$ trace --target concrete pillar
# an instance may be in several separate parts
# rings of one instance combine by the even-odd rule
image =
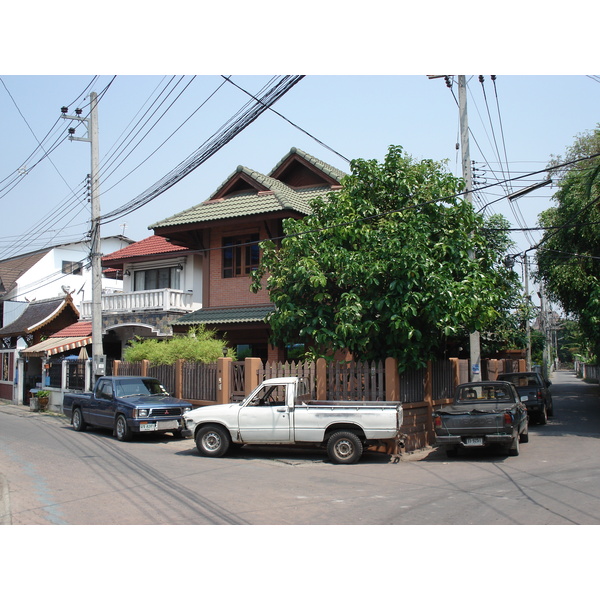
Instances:
[[[394,358],[388,357],[385,361],[385,381],[386,395],[385,400],[391,402],[400,402],[400,378],[398,370],[398,361]]]
[[[244,390],[246,397],[259,385],[259,371],[262,367],[262,362],[260,358],[252,357],[245,357],[244,380]]]
[[[226,357],[217,359],[217,387],[216,400],[217,404],[225,404],[229,403],[231,394],[230,390],[231,386],[231,368],[232,358]]]
[[[327,400],[327,364],[325,358],[318,358],[316,362],[316,401],[323,401]]]

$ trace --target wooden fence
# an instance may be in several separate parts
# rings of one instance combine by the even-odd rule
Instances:
[[[431,362],[424,368],[399,373],[397,362],[392,359],[376,363],[358,362],[326,363],[323,358],[316,362],[263,363],[253,357],[238,363],[225,357],[210,365],[180,361],[170,366],[153,367],[146,361],[131,363],[115,361],[113,372],[119,375],[147,375],[157,377],[174,396],[187,399],[197,406],[241,400],[258,383],[271,377],[300,376],[308,379],[311,391],[316,399],[371,401],[388,400],[402,403],[404,414],[403,432],[406,436],[406,450],[413,450],[432,444],[434,440],[432,414],[436,408],[450,403],[456,385],[468,381],[468,361],[455,359]],[[486,378],[495,379],[501,370],[523,370],[523,365],[515,360],[506,365],[499,361],[490,361],[485,366]]]

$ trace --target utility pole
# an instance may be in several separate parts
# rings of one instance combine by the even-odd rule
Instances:
[[[62,118],[82,122],[87,127],[87,137],[74,137],[75,129],[69,128],[69,140],[90,142],[91,150],[90,192],[91,212],[91,248],[90,252],[92,279],[92,340],[93,376],[103,375],[105,371],[105,357],[103,353],[102,334],[102,308],[101,299],[102,287],[100,219],[99,186],[99,152],[98,133],[97,96],[96,92],[90,92],[90,111],[89,118],[81,117],[82,109],[75,109],[76,116],[67,116],[68,107],[61,107]]]
[[[466,199],[472,204],[472,196],[473,180],[469,146],[469,135],[467,109],[466,76],[459,74],[458,79],[459,103],[459,112],[461,137],[462,171],[466,186]],[[480,335],[478,331],[474,331],[470,335],[469,341],[470,347],[471,381],[481,381],[481,377],[480,362],[481,358],[480,351]],[[472,251],[469,256],[473,259]]]
[[[532,367],[531,362],[531,333],[529,316],[527,314],[526,319],[526,332],[527,344],[526,367],[527,371],[530,371]],[[528,302],[530,300],[529,293],[529,279],[528,258],[526,253],[524,253],[524,271],[525,293],[525,297]],[[529,303],[527,306],[527,311],[529,308]]]

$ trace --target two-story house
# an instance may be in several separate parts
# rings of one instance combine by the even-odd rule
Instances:
[[[341,188],[341,181],[345,173],[298,149],[292,147],[267,176],[240,165],[207,200],[191,208],[150,226],[154,233],[176,244],[181,244],[202,258],[201,279],[194,278],[193,289],[202,293],[202,307],[171,322],[174,332],[184,332],[192,326],[202,324],[225,335],[228,345],[236,347],[239,355],[250,354],[263,360],[274,361],[286,360],[286,348],[271,347],[269,340],[269,330],[264,320],[274,307],[265,288],[255,295],[250,290],[250,274],[258,266],[260,259],[259,241],[267,239],[276,239],[283,235],[282,220],[289,218],[301,218],[310,213],[309,200]]]
[[[174,244],[161,237],[154,235],[102,257],[103,270],[116,271],[123,275],[123,291],[102,294],[102,323],[104,351],[108,360],[121,358],[125,344],[136,337],[149,337],[164,338],[173,336],[171,322],[182,315],[202,307],[202,259],[201,254],[186,247]],[[81,319],[91,319],[91,302],[83,302],[81,309]]]

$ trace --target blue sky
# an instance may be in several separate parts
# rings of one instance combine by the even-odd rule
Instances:
[[[0,259],[57,243],[82,239],[89,229],[89,207],[82,189],[90,167],[90,144],[65,140],[70,121],[57,121],[62,106],[87,108],[89,91],[105,92],[99,106],[102,215],[117,209],[138,197],[197,150],[245,105],[249,96],[221,77],[223,73],[250,93],[257,93],[274,74],[299,73],[308,75],[272,107],[283,116],[268,111],[182,181],[139,210],[103,226],[102,235],[124,234],[137,241],[153,233],[147,226],[205,200],[240,164],[267,174],[294,145],[347,172],[349,158],[383,159],[390,145],[401,145],[412,157],[446,160],[449,171],[461,176],[456,78],[451,93],[442,79],[429,79],[426,74],[461,73],[468,74],[468,111],[471,134],[470,152],[483,185],[544,169],[552,155],[561,155],[577,136],[600,123],[600,76],[592,76],[597,65],[595,8],[575,0],[559,14],[541,3],[506,1],[501,10],[486,14],[477,2],[437,3],[411,7],[375,0],[366,6],[308,0],[288,15],[272,0],[261,0],[251,6],[235,2],[189,10],[195,4],[176,0],[159,15],[137,1],[120,2],[106,1],[101,7],[77,8],[76,14],[37,2],[24,27],[3,32],[0,43],[0,201],[5,209],[0,224]],[[485,190],[475,196],[476,207],[503,214],[514,227],[535,227],[539,213],[551,206],[552,187],[543,188],[511,204],[501,196],[544,179],[544,173]],[[540,242],[541,232],[512,233],[516,253]],[[149,107],[163,89],[171,96],[143,127]],[[23,20],[22,8],[5,7],[5,22]],[[38,143],[52,130],[43,148],[62,142],[44,161]],[[159,120],[164,109],[181,91],[181,96]],[[131,144],[126,134],[139,133]]]
[[[401,145],[412,157],[447,160],[447,169],[460,176],[459,125],[456,79],[451,92],[442,79],[430,79],[424,75],[375,76],[349,75],[307,75],[272,107],[283,116],[268,111],[182,181],[138,211],[104,226],[102,235],[124,233],[136,241],[151,234],[151,224],[205,200],[240,164],[267,174],[294,145],[343,170],[349,172],[348,159],[361,158],[382,160],[391,144]],[[57,121],[62,105],[68,106],[72,115],[77,107],[87,108],[87,95],[72,103],[92,81],[93,75],[61,76],[3,75],[0,87],[1,128],[0,149],[0,199],[7,208],[0,226],[3,255],[16,247],[21,252],[51,243],[80,239],[87,231],[89,215],[85,194],[78,193],[90,168],[90,146],[85,142],[65,141],[43,161],[38,145]],[[115,210],[141,194],[193,153],[244,106],[249,97],[219,75],[170,76],[101,75],[90,88],[99,93],[110,84],[99,105],[99,138],[102,175],[100,187],[102,214]],[[579,133],[593,128],[600,119],[600,80],[586,75],[557,76],[497,75],[495,82],[486,74],[482,86],[477,75],[468,76],[468,113],[471,132],[470,152],[483,185],[544,169],[552,155],[561,155]],[[513,203],[497,198],[543,179],[542,173],[499,187],[489,188],[476,196],[477,207],[498,200],[486,209],[504,214],[514,227],[535,227],[539,212],[551,206],[552,187],[543,188]],[[232,80],[249,92],[256,93],[270,80],[270,76],[232,76]],[[539,232],[512,234],[519,252],[540,240]],[[72,122],[61,119],[43,148],[65,137]],[[152,117],[145,112],[163,88],[172,95]],[[159,121],[158,116],[185,87],[180,97]],[[138,137],[130,143],[125,134],[139,131]],[[35,232],[26,247],[21,247],[29,232]],[[115,148],[124,151],[114,163]],[[197,110],[168,141],[164,141]]]

